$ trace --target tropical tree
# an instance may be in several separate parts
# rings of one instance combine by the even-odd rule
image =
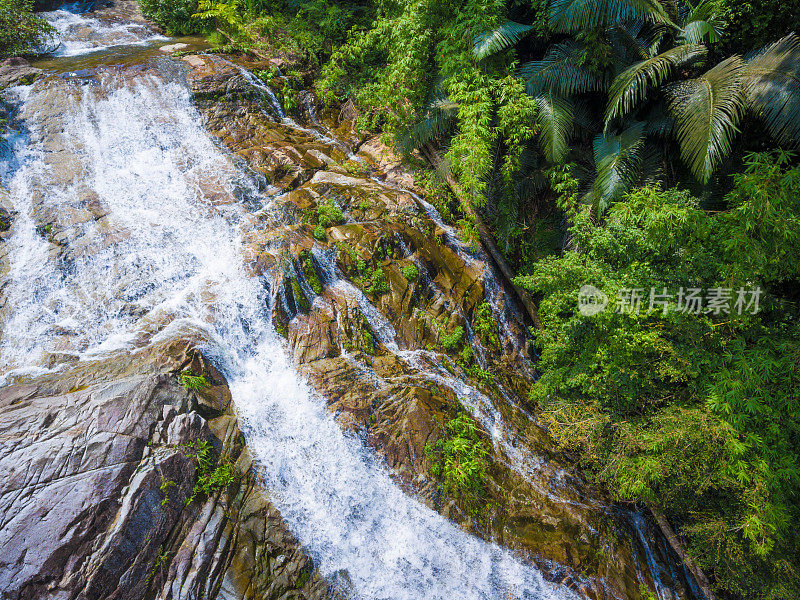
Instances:
[[[549,17],[552,30],[568,37],[550,47],[542,59],[523,64],[518,71],[536,102],[538,135],[544,155],[554,164],[564,160],[569,150],[569,141],[599,98],[605,105],[600,130],[594,140],[595,179],[592,193],[601,211],[660,165],[670,163],[670,140],[675,142],[679,156],[693,178],[706,185],[732,150],[732,144],[745,118],[758,119],[777,142],[790,147],[798,145],[800,138],[800,40],[793,33],[745,57],[732,56],[709,66],[709,44],[719,41],[723,28],[716,0],[663,5],[657,0],[557,0],[551,5]],[[530,26],[509,21],[475,39],[475,58],[483,60],[518,43],[530,30]]]

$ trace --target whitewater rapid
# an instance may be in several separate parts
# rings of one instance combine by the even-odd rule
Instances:
[[[0,367],[3,379],[50,368],[52,356],[73,355],[87,359],[170,339],[200,339],[205,352],[227,376],[241,426],[271,499],[324,576],[351,598],[406,600],[497,599],[568,600],[575,594],[545,581],[539,571],[500,547],[475,538],[404,493],[392,480],[385,466],[358,437],[342,432],[325,405],[290,364],[283,340],[270,324],[270,274],[256,277],[247,266],[255,257],[243,239],[253,211],[271,204],[204,131],[185,85],[159,70],[102,68],[83,78],[44,80],[9,92],[25,131],[13,141],[13,151],[3,156],[2,183],[10,192],[16,215],[7,245],[9,268],[0,344]],[[64,53],[94,51],[103,46],[103,34],[65,47]],[[81,19],[85,27],[95,27],[91,19],[70,14],[64,21]],[[150,32],[133,33],[137,44]],[[89,204],[92,218],[84,217]]]

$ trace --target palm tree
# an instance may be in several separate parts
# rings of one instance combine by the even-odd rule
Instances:
[[[602,130],[593,140],[596,176],[592,192],[601,212],[641,179],[646,166],[664,162],[663,151],[673,139],[683,162],[698,182],[706,184],[729,154],[744,118],[757,118],[776,142],[792,147],[800,145],[800,40],[793,33],[747,57],[733,56],[709,67],[707,43],[718,41],[722,30],[717,0],[701,0],[695,5],[688,0],[666,7],[657,0],[554,0],[548,16],[552,30],[570,37],[550,47],[542,59],[525,64],[518,70],[538,108],[537,122],[543,154],[553,163],[563,161],[569,149],[568,142],[589,99],[605,96],[605,108],[602,118]],[[475,57],[482,60],[517,43],[531,28],[509,21],[493,31],[476,38]],[[600,44],[608,51],[608,67],[599,71],[584,65],[591,50],[585,41],[588,32],[599,33]]]

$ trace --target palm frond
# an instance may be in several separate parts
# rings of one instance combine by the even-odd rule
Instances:
[[[473,49],[475,57],[480,60],[497,53],[515,44],[533,29],[533,25],[526,25],[511,21],[507,21],[492,31],[486,32],[476,36]]]
[[[458,104],[446,98],[437,98],[428,105],[424,117],[418,122],[401,133],[397,137],[397,145],[399,150],[404,153],[409,153],[425,144],[430,142],[453,130],[456,123]]]
[[[651,89],[659,87],[673,75],[677,68],[706,55],[706,49],[703,45],[685,44],[670,49],[646,60],[635,63],[617,76],[612,83],[609,92],[609,101],[605,115],[606,127],[612,119],[623,116],[636,108],[645,98]]]
[[[560,162],[566,155],[569,149],[567,143],[574,126],[574,107],[570,101],[551,92],[545,92],[534,98],[537,110],[536,117],[537,132],[545,157],[552,163]]]
[[[585,29],[600,28],[631,20],[641,20],[656,23],[663,23],[667,24],[671,22],[664,8],[658,0],[554,0],[550,8],[550,26],[557,32],[573,33]]]
[[[528,94],[537,96],[549,90],[560,96],[568,97],[578,93],[602,90],[605,86],[603,78],[580,64],[585,49],[583,45],[573,40],[567,40],[551,47],[542,60],[527,62],[519,68],[518,73],[524,80]]]
[[[748,102],[756,114],[764,123],[770,134],[781,143],[796,147],[800,146],[800,39],[795,34],[791,34],[764,48],[749,60],[745,69],[745,85]]]
[[[700,44],[706,42],[716,42],[721,39],[722,25],[721,21],[692,21],[679,29],[677,38],[681,41],[687,44]]]
[[[743,72],[745,64],[741,58],[735,56],[725,60],[698,77],[673,84],[668,89],[668,110],[675,120],[674,133],[679,144],[682,159],[701,183],[707,182],[723,157],[730,152],[732,139],[738,131],[737,126],[742,115],[744,102]]]
[[[641,176],[642,150],[645,139],[643,122],[636,122],[616,136],[612,136],[605,134],[598,135],[594,141],[594,155],[597,174],[593,188],[598,204],[598,213],[602,214],[611,202],[618,200],[632,187]]]

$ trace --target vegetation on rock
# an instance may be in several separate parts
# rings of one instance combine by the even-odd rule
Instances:
[[[429,469],[432,474],[441,479],[445,492],[456,498],[464,500],[473,512],[477,513],[483,505],[482,500],[485,494],[485,479],[488,466],[487,451],[479,436],[474,421],[465,412],[446,423],[444,437],[425,447],[425,452],[431,463]]]

